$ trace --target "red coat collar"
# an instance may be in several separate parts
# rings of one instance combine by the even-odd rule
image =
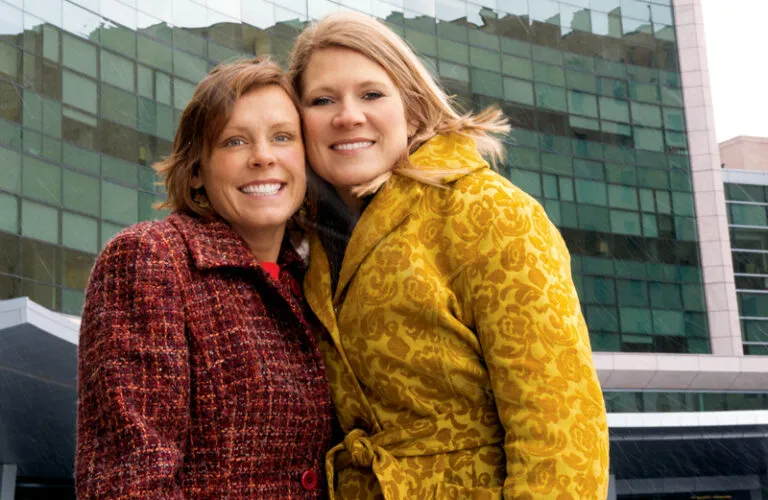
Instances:
[[[254,256],[243,239],[234,231],[228,223],[219,217],[211,218],[204,218],[177,211],[169,215],[167,219],[169,223],[179,231],[189,250],[194,266],[200,270],[227,267],[250,269],[260,269],[259,262]],[[279,265],[292,271],[303,271],[305,265],[286,237],[282,244],[278,260]]]

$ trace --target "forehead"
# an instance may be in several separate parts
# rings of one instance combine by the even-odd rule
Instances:
[[[299,121],[299,115],[294,102],[285,90],[277,85],[270,85],[249,91],[238,98],[232,107],[227,125],[244,121],[262,121],[266,122],[279,121]]]
[[[340,47],[331,47],[317,50],[310,57],[302,77],[303,89],[305,93],[315,88],[331,84],[349,83],[356,84],[372,81],[396,86],[387,72],[379,63],[365,55],[352,49]]]

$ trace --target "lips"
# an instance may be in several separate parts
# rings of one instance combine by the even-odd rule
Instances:
[[[356,140],[352,142],[335,143],[331,145],[331,149],[337,151],[354,151],[358,150],[365,149],[371,146],[376,142],[368,140]]]
[[[241,187],[239,190],[245,194],[259,196],[269,196],[278,193],[284,185],[284,183],[276,182],[265,182],[263,183],[254,183]]]

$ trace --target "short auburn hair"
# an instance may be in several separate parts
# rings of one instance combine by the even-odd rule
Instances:
[[[216,214],[212,207],[203,208],[194,202],[192,183],[194,176],[198,174],[202,162],[209,155],[211,147],[223,130],[230,118],[234,106],[238,99],[249,92],[274,85],[283,89],[298,109],[298,100],[281,67],[267,56],[263,56],[218,65],[205,76],[197,86],[181,117],[170,155],[152,166],[163,181],[167,192],[166,200],[157,207],[189,212],[208,217]]]

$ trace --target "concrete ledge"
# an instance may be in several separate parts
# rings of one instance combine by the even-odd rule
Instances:
[[[603,390],[689,390],[736,391],[768,391],[768,356],[731,356],[671,354],[603,353],[593,353],[593,359]]]

